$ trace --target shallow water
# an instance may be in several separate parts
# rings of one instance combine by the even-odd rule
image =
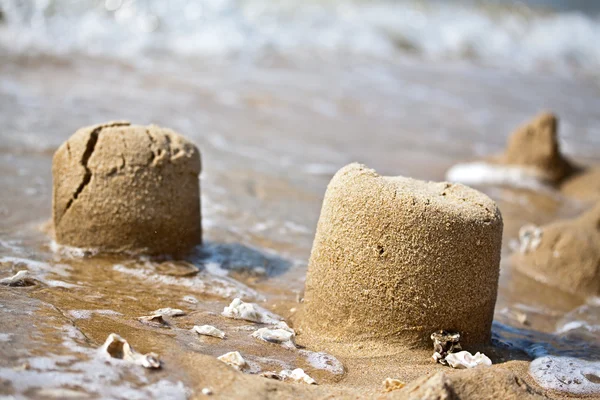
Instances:
[[[309,353],[294,353],[250,339],[253,323],[226,319],[218,315],[236,296],[263,305],[288,319],[298,306],[322,197],[330,177],[343,165],[357,160],[382,173],[441,181],[450,165],[500,151],[510,130],[542,109],[552,109],[562,117],[560,134],[567,153],[580,163],[600,162],[600,89],[586,73],[538,73],[450,60],[434,61],[422,56],[377,58],[367,54],[296,53],[275,52],[255,57],[242,54],[214,57],[196,54],[161,57],[143,55],[138,49],[127,57],[91,56],[80,48],[48,49],[33,54],[7,45],[0,54],[0,279],[25,269],[38,281],[35,286],[0,288],[0,393],[22,397],[62,397],[88,394],[94,397],[131,398],[165,397],[186,398],[189,387],[199,388],[187,369],[165,369],[155,375],[98,360],[96,350],[112,331],[124,336],[140,352],[156,351],[168,365],[179,365],[188,353],[216,356],[235,349],[247,355],[252,371],[302,367],[320,382],[343,386],[338,369],[328,368],[322,357]],[[185,263],[154,259],[79,255],[68,249],[57,250],[42,228],[51,216],[51,163],[53,151],[80,126],[118,119],[169,126],[190,138],[202,151],[203,169],[201,179],[204,243]],[[498,202],[505,221],[502,270],[494,327],[495,343],[524,350],[530,357],[561,356],[596,362],[600,359],[600,308],[597,301],[557,292],[512,271],[507,261],[520,227],[527,223],[542,224],[560,217],[576,216],[586,206],[555,193],[492,187],[479,187]],[[186,317],[167,318],[171,328],[145,327],[136,318],[166,306],[185,310]],[[189,328],[208,323],[228,331],[228,341],[196,336]]]

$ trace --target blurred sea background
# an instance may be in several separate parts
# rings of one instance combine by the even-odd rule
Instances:
[[[279,56],[320,58],[335,54],[374,58],[383,61],[391,61],[408,56],[438,61],[459,60],[520,71],[544,70],[564,75],[587,74],[597,78],[600,64],[600,3],[592,1],[530,0],[526,1],[496,0],[431,1],[415,0],[324,0],[320,1],[220,0],[1,0],[2,20],[0,27],[0,45],[3,51],[14,53],[76,54],[99,55],[125,59],[175,57],[191,58],[224,57],[249,62],[266,57]]]
[[[145,301],[161,301],[154,307],[178,306],[190,312],[220,312],[236,295],[271,305],[294,301],[301,293],[322,197],[331,176],[345,164],[358,160],[381,173],[441,181],[451,165],[501,152],[511,131],[543,109],[559,114],[561,148],[578,164],[600,163],[600,2],[592,1],[287,0],[0,0],[0,278],[26,268],[47,282],[38,289],[19,293],[18,302],[2,297],[4,338],[14,344],[0,348],[0,377],[10,380],[17,393],[28,393],[60,375],[65,383],[86,377],[96,364],[77,371],[48,362],[33,372],[16,373],[11,368],[31,355],[57,351],[53,336],[65,326],[92,340],[83,346],[96,348],[111,330],[128,324],[139,333],[138,343],[154,343],[129,321],[144,312]],[[189,279],[168,280],[152,262],[76,259],[52,251],[51,238],[38,228],[52,217],[52,154],[79,127],[123,118],[138,124],[154,123],[172,128],[190,138],[201,149],[203,168],[201,183],[204,239],[203,258],[194,261],[203,274]],[[521,225],[540,225],[579,214],[586,206],[558,194],[494,187],[480,187],[499,204],[505,222],[500,285],[493,333],[496,341],[525,350],[531,357],[568,356],[597,363],[600,353],[600,300],[566,294],[513,273],[508,260]],[[546,388],[582,393],[598,390],[600,384],[560,383],[578,372],[562,370],[544,383]],[[70,316],[95,309],[109,310],[84,321]],[[32,323],[47,327],[44,334],[27,336]],[[194,306],[180,300],[191,293],[203,300]],[[88,388],[89,393],[104,396],[107,387]],[[61,310],[55,319],[44,314],[49,308]],[[81,356],[65,347],[62,351],[78,360]],[[26,318],[19,316],[19,307],[29,310]],[[143,388],[131,392],[147,399]],[[181,355],[190,350],[180,343]]]

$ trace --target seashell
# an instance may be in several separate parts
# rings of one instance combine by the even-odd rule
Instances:
[[[120,359],[127,362],[143,366],[145,368],[157,369],[161,367],[161,363],[157,354],[153,353],[143,354],[138,353],[131,347],[127,341],[120,336],[114,333],[111,333],[103,345],[101,346],[99,351],[109,358],[113,358]]]
[[[225,333],[219,329],[213,326],[209,325],[204,325],[200,326],[193,326],[192,331],[196,332],[196,333],[201,335],[210,336],[218,338],[223,339],[226,337]]]
[[[283,370],[278,373],[273,371],[267,371],[260,374],[260,376],[270,379],[278,380],[283,381],[291,381],[297,383],[303,383],[315,385],[318,383],[315,380],[305,373],[303,369],[299,368],[292,370]]]
[[[169,317],[174,317],[183,316],[187,314],[183,311],[183,310],[171,308],[162,308],[153,312],[153,315],[156,314]]]
[[[433,360],[447,366],[445,359],[448,354],[453,353],[459,350],[462,350],[460,343],[460,333],[456,332],[451,332],[443,330],[432,333],[430,337],[433,342],[434,352],[432,356]]]
[[[267,371],[259,374],[259,376],[264,377],[269,379],[280,380],[280,381],[284,379],[282,377],[279,373],[272,371]]]
[[[519,251],[523,254],[536,250],[542,241],[543,231],[542,229],[534,225],[525,225],[520,228],[519,233]]]
[[[448,354],[445,359],[448,364],[452,367],[458,369],[462,369],[473,368],[482,365],[487,366],[491,366],[492,364],[491,360],[487,356],[482,353],[478,352],[474,355],[467,351],[463,351],[456,353]]]
[[[233,351],[225,354],[217,358],[219,360],[231,366],[237,370],[242,370],[247,364],[244,359],[238,351]]]
[[[406,385],[404,382],[397,379],[387,377],[383,382],[384,388],[383,392],[390,392],[396,390],[401,389]]]
[[[35,280],[29,276],[29,271],[25,270],[22,270],[17,272],[14,276],[6,278],[0,279],[0,285],[3,285],[11,287],[17,287],[30,286],[35,285]]]
[[[293,370],[282,370],[279,374],[284,381],[290,380],[294,382],[301,383],[311,384],[312,385],[316,385],[317,383],[315,380],[305,373],[303,369],[297,368]]]
[[[194,296],[190,295],[187,295],[183,297],[183,301],[184,301],[191,304],[196,304],[200,301]]]
[[[293,340],[295,336],[294,332],[287,329],[277,328],[273,329],[269,328],[260,328],[251,334],[251,336],[260,340],[267,342],[281,345],[288,348],[296,348]]]
[[[221,315],[234,319],[240,319],[255,322],[269,324],[278,324],[282,318],[253,303],[247,303],[238,298],[235,298],[230,305],[225,307]]]
[[[204,388],[203,388],[201,392],[202,392],[203,395],[210,396],[214,393],[212,389],[207,387],[206,387]]]
[[[336,358],[332,355],[324,352],[315,352],[307,350],[300,350],[299,354],[305,357],[309,365],[313,368],[326,371],[331,373],[335,375],[340,375],[344,374],[345,370],[344,365]]]
[[[152,326],[162,328],[170,328],[169,325],[164,319],[162,314],[152,314],[154,315],[138,317],[137,319],[142,323]]]

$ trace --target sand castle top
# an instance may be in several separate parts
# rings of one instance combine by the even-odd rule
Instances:
[[[405,201],[399,197],[413,199],[409,201],[414,205],[423,204],[427,206],[431,212],[438,211],[458,219],[488,222],[500,218],[498,209],[494,201],[484,194],[467,186],[461,184],[445,182],[435,182],[423,181],[401,176],[391,177],[379,175],[376,171],[358,163],[353,163],[343,168],[336,174],[336,178],[330,184],[329,190],[336,190],[336,186],[340,183],[354,185],[354,193],[360,197],[367,195],[375,198],[384,198],[390,191],[398,201]],[[369,183],[375,184],[364,185],[359,183],[366,177],[378,178]],[[380,205],[385,206],[384,201]],[[407,211],[412,210],[410,206]]]
[[[381,176],[366,166],[354,163],[341,168],[332,179],[326,191],[314,241],[306,280],[303,317],[298,321],[307,339],[353,347],[360,354],[376,351],[389,351],[389,346],[431,348],[431,332],[445,329],[460,332],[465,343],[484,343],[488,341],[496,298],[502,233],[502,217],[495,203],[484,194],[461,184],[428,182],[402,177]]]
[[[167,163],[178,164],[181,169],[197,176],[201,169],[200,157],[196,146],[172,130],[152,125],[146,126],[132,125],[126,121],[118,121],[78,129],[56,152],[53,161],[54,172],[74,177],[63,180],[55,198],[56,221],[60,221],[63,213],[67,211],[94,175],[110,176],[119,174],[127,168],[132,169],[162,166]],[[73,187],[68,190],[64,185],[69,185]]]
[[[557,135],[558,118],[554,114],[545,112],[538,115],[533,120],[522,125],[510,136],[505,152],[500,159],[503,163],[529,167],[537,169],[544,178],[550,181],[559,181],[572,172],[573,168],[569,162],[563,157],[560,151]]]

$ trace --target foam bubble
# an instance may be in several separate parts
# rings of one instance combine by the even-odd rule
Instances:
[[[591,395],[600,394],[600,362],[596,361],[588,361],[572,357],[554,356],[550,355],[532,360],[529,370],[530,374],[540,386],[546,389],[580,395]]]
[[[534,173],[524,168],[517,166],[506,166],[498,165],[482,162],[475,162],[471,163],[466,163],[456,164],[447,171],[446,178],[449,181],[462,183],[468,185],[479,185],[483,184],[492,185],[503,185],[540,191],[548,191],[552,189],[539,177]]]

